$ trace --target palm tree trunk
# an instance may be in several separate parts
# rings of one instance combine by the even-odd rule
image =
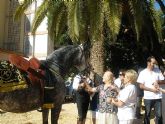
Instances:
[[[158,3],[163,13],[164,15],[165,13],[165,6],[163,2],[161,1],[163,0],[156,0]]]
[[[102,77],[102,76],[104,72],[104,51],[103,42],[103,38],[101,35],[100,41],[97,41],[92,44],[91,53],[91,64],[93,68],[95,73],[97,73],[98,76]]]

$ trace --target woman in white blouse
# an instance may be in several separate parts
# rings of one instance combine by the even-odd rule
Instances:
[[[117,106],[118,106],[118,110],[117,117],[118,115],[119,124],[133,124],[133,120],[135,117],[135,107],[137,95],[136,91],[136,87],[135,87],[134,83],[136,83],[137,77],[138,76],[136,72],[137,71],[131,70],[127,70],[125,74],[124,83],[124,89],[123,89],[120,91],[117,99],[112,98],[112,101],[109,101],[113,104]]]

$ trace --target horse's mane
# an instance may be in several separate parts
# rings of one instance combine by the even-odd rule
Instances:
[[[47,57],[48,62],[50,60],[54,60],[61,63],[65,61],[65,60],[69,58],[72,59],[69,57],[74,56],[73,54],[75,54],[75,55],[79,53],[77,53],[76,54],[76,50],[78,52],[79,48],[78,50],[78,46],[68,45],[69,46],[65,46],[56,50],[49,55]]]

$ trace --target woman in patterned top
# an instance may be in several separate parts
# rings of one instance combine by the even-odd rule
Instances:
[[[98,92],[99,94],[99,98],[98,115],[98,124],[118,124],[117,113],[116,115],[117,111],[117,107],[107,102],[108,99],[114,97],[116,97],[118,93],[117,94],[118,89],[116,85],[114,83],[114,76],[112,72],[110,71],[106,71],[103,76],[103,84],[99,85],[100,86],[93,88],[89,88],[88,86],[88,90],[91,92]]]

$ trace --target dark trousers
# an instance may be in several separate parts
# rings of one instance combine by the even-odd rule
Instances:
[[[136,110],[136,118],[139,118],[137,119],[141,118],[141,113],[142,101],[142,97],[137,97],[137,101]]]
[[[162,121],[162,106],[161,99],[144,99],[145,111],[144,124],[150,124],[150,117],[152,108],[154,108],[155,114],[156,120],[155,118],[155,123],[158,124],[163,124]]]
[[[86,117],[88,109],[90,98],[89,94],[84,92],[82,93],[77,92],[76,95],[76,100],[78,112],[78,119],[81,121],[83,121]]]

